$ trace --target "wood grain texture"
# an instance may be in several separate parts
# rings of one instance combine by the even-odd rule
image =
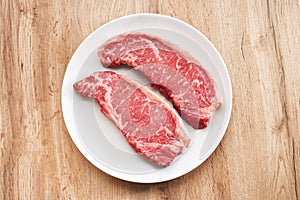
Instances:
[[[126,1],[106,0],[92,1],[50,0],[14,0],[1,2],[0,35],[0,151],[0,199],[161,199],[299,199],[300,195],[300,29],[300,0],[269,1],[256,0],[250,1],[229,0],[225,1],[201,1],[193,0],[184,2],[167,0],[130,0]],[[233,94],[233,106],[232,117],[225,136],[220,145],[208,160],[199,167],[184,176],[174,180],[157,184],[138,184],[121,181],[106,174],[96,168],[84,158],[73,143],[66,129],[61,112],[61,85],[68,62],[78,45],[94,30],[105,23],[120,16],[143,12],[147,12],[164,14],[178,18],[191,24],[205,34],[214,44],[223,56],[232,80]]]

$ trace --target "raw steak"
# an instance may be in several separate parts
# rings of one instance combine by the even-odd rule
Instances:
[[[167,107],[164,103],[151,93],[144,87],[126,79],[125,77],[113,72],[105,71],[107,72],[96,72],[84,79],[74,84],[74,89],[84,97],[94,98],[100,106],[102,111],[108,118],[112,120],[121,131],[126,138],[129,144],[134,148],[136,152],[155,163],[162,166],[169,165],[174,159],[180,153],[188,146],[190,139],[181,127],[178,119],[171,109]]]
[[[166,98],[170,99],[178,112],[185,121],[196,129],[201,129],[206,128],[209,121],[215,111],[220,105],[216,95],[215,83],[206,70],[203,69],[199,63],[189,55],[173,45],[154,37],[145,34],[135,33],[124,35],[119,35],[109,40],[106,44],[99,48],[98,54],[101,62],[104,67],[116,67],[122,64],[130,66],[139,71],[148,78],[154,88],[157,88]]]

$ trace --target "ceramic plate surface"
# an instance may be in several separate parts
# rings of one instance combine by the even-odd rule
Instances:
[[[173,179],[181,176],[196,168],[208,158],[219,144],[224,135],[230,119],[232,104],[232,91],[230,79],[226,66],[222,58],[216,49],[206,37],[200,32],[187,23],[171,17],[155,14],[135,14],[116,19],[100,27],[86,38],[78,48],[72,57],[65,73],[62,88],[62,107],[64,119],[71,138],[83,155],[93,164],[101,170],[115,177],[132,182],[147,183],[161,182]],[[177,157],[171,165],[163,168],[156,166],[139,155],[132,149],[116,126],[107,118],[102,114],[99,107],[95,101],[91,99],[85,99],[75,92],[73,88],[73,84],[96,71],[103,71],[108,69],[103,68],[99,60],[97,53],[99,46],[103,45],[107,40],[116,35],[130,32],[134,32],[145,33],[156,36],[175,44],[198,60],[211,75],[216,84],[218,95],[223,105],[217,110],[206,129],[202,130],[196,130],[185,124],[191,139],[191,144],[185,152]],[[113,69],[118,73],[123,74],[147,86],[147,80],[137,72],[126,67],[124,68]]]

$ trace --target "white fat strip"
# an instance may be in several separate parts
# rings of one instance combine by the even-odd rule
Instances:
[[[140,129],[141,128],[137,127],[136,128],[134,131],[130,132],[128,132],[130,131],[126,132],[126,137],[133,136],[137,135],[136,134]]]
[[[113,109],[111,98],[112,94],[112,90],[113,88],[107,84],[112,82],[114,82],[113,81],[112,77],[107,77],[106,79],[102,79],[96,75],[98,74],[96,73],[94,73],[92,74],[97,81],[98,84],[94,84],[93,86],[95,89],[99,86],[101,86],[105,88],[106,90],[106,92],[104,96],[105,102],[103,102],[106,106],[107,111],[111,112],[110,113],[110,117],[119,128],[122,129],[126,126],[127,122],[122,123],[122,119],[120,114],[117,113],[115,109]]]
[[[122,55],[119,55],[130,60],[134,61],[139,58],[138,57],[138,56],[133,55],[129,52],[132,52],[137,51],[142,49],[143,51],[142,53],[143,55],[146,48],[150,48],[153,49],[154,52],[157,57],[159,57],[158,49],[157,48],[153,43],[153,42],[144,38],[142,39],[139,38],[139,39],[128,42],[127,45],[122,45],[122,47],[120,49],[118,45],[114,46],[116,47],[111,49],[104,48],[100,49],[100,52],[103,52],[105,49],[105,54],[108,55],[112,55],[112,56],[116,55],[116,51],[118,52],[122,52],[126,47],[128,50],[129,51],[124,51]],[[112,40],[109,41],[106,45],[113,42],[118,42],[122,44],[123,41],[125,37],[120,37],[122,38],[116,38]],[[109,57],[108,56],[107,58],[110,63],[111,61]],[[137,45],[136,43],[140,43]],[[130,46],[130,48],[127,47]],[[142,44],[140,44],[141,43],[142,41]]]
[[[159,53],[159,48],[158,50],[157,46],[153,43],[154,42],[148,39],[144,38],[143,40],[146,42],[153,51],[155,55],[158,59],[160,62],[162,59]]]
[[[123,57],[122,55],[122,59],[126,59],[129,60],[134,61],[138,59],[138,56],[134,54],[129,53],[125,54]]]
[[[106,101],[105,103],[109,105],[110,108],[112,108],[112,105],[109,103],[107,102],[110,102],[110,98],[112,93],[112,88],[110,87],[105,83],[103,82],[105,81],[96,75],[98,74],[94,73],[92,74],[95,79],[96,79],[98,84],[94,84],[94,89],[95,89],[99,86],[101,86],[105,88],[106,90],[106,94],[105,92],[104,98]],[[106,79],[104,79],[108,82],[112,82],[113,81],[111,77],[110,77]]]
[[[199,86],[203,84],[203,81],[199,81],[198,79],[194,79],[192,82],[192,84],[196,84],[197,87],[201,87]]]
[[[178,140],[173,140],[175,141],[171,144],[173,145],[168,144],[164,145],[173,151],[171,152],[175,152],[177,154],[181,152],[180,149],[180,147],[183,147],[183,149],[185,148],[183,144],[183,143]]]
[[[183,83],[183,86],[189,85],[189,84],[188,80],[187,82],[185,78],[180,78],[182,79],[178,79],[180,80],[176,83],[179,84]]]
[[[151,143],[151,147],[157,148],[158,147],[164,147],[170,149],[173,153],[177,154],[181,153],[180,148],[184,149],[185,147],[180,141],[176,140],[170,144]],[[145,153],[147,156],[154,155],[155,155],[155,152],[151,152],[147,151],[148,148],[146,147],[150,144],[139,141],[139,142],[135,143],[137,144],[135,145],[141,149],[145,149],[146,150],[141,152]],[[152,157],[156,159],[157,159],[157,156]]]
[[[177,70],[181,69],[180,68],[179,64],[178,64],[181,59],[181,57],[177,55],[178,57],[177,62],[176,60],[176,65],[175,65]]]

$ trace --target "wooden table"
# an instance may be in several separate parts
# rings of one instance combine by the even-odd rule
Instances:
[[[237,1],[232,0],[222,1],[199,1],[193,0],[185,2],[165,0],[90,1],[32,0],[1,1],[0,41],[0,109],[1,113],[0,124],[0,199],[161,199],[298,199],[300,195],[300,38],[300,0],[280,1]],[[191,24],[205,34],[214,44],[223,56],[231,77],[233,90],[233,107],[231,120],[225,136],[216,151],[200,166],[184,176],[174,180],[157,184],[139,184],[126,182],[109,176],[95,167],[84,158],[72,141],[65,127],[61,110],[61,86],[65,70],[72,55],[80,43],[94,30],[108,21],[124,15],[142,12],[159,13],[175,17]]]

